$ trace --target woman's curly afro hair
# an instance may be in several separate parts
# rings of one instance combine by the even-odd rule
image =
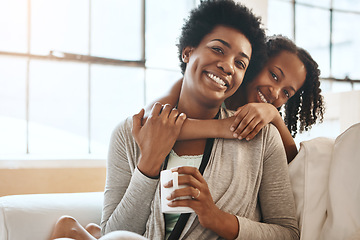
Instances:
[[[318,65],[307,51],[295,45],[293,41],[282,35],[275,35],[267,38],[267,51],[269,59],[270,58],[275,56],[284,50],[297,55],[304,65],[306,69],[306,78],[304,84],[287,102],[284,106],[284,121],[293,137],[295,137],[299,127],[299,132],[306,131],[310,129],[313,124],[318,120],[322,123],[325,109],[321,93],[319,75],[320,77],[320,70],[318,69]]]
[[[258,73],[266,58],[266,54],[265,35],[264,31],[261,27],[261,23],[260,18],[256,17],[248,8],[231,0],[208,0],[202,2],[199,6],[191,11],[189,17],[184,23],[177,47],[178,47],[178,56],[181,63],[180,65],[182,73],[185,73],[186,63],[182,62],[182,50],[186,47],[197,47],[205,36],[211,32],[215,27],[220,25],[230,27],[236,29],[245,35],[252,47],[252,54],[251,59],[243,80],[245,82],[249,79],[251,79]]]

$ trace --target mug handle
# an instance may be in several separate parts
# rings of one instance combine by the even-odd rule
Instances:
[[[173,183],[173,187],[174,189],[178,189],[179,188],[178,185],[178,172],[174,172],[172,173]]]

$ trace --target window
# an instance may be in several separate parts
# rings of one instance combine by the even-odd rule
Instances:
[[[338,81],[342,81],[343,85],[349,79],[356,83],[360,83],[360,71],[356,64],[360,49],[360,33],[355,26],[360,25],[360,5],[359,1],[351,0],[321,0],[317,1],[307,0],[269,0],[268,24],[269,34],[282,34],[294,39],[298,46],[302,47],[309,51],[314,58],[318,63],[321,70],[321,77],[325,80]],[[329,91],[337,90],[329,84]],[[350,87],[357,85],[347,82]]]
[[[287,36],[295,41],[297,45],[309,51],[318,64],[321,71],[321,87],[325,96],[326,110],[324,118],[324,123],[313,127],[311,131],[298,135],[295,140],[298,143],[318,136],[335,138],[357,120],[355,116],[360,113],[356,106],[358,93],[352,94],[340,93],[345,91],[360,90],[360,70],[357,63],[357,59],[360,54],[360,32],[357,27],[360,23],[360,2],[355,0],[268,0],[269,7],[268,16],[268,34],[282,34]],[[348,111],[346,105],[350,102],[354,102],[354,109]]]
[[[111,132],[120,121],[140,110],[143,106],[162,94],[170,85],[181,77],[175,44],[182,24],[190,9],[198,3],[194,0],[175,1],[157,0],[134,0],[122,1],[80,0],[76,1],[66,0],[0,0],[0,105],[0,156],[28,154],[51,155],[59,154],[71,156],[89,154],[105,157]],[[162,61],[168,58],[172,61]]]

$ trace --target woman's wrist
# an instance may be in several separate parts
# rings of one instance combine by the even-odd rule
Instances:
[[[219,212],[215,215],[218,216],[214,219],[214,223],[211,229],[211,230],[215,232],[220,236],[226,239],[234,239],[238,236],[239,230],[239,224],[236,216],[232,214],[223,211],[219,209]]]
[[[141,156],[138,164],[137,167],[140,172],[146,176],[150,178],[155,179],[159,178],[161,165],[155,164],[151,164],[151,160],[150,162],[149,159],[145,159],[142,157]]]

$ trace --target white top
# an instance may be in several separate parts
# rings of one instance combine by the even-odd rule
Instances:
[[[203,155],[187,155],[179,156],[173,151],[175,150],[171,150],[168,161],[167,169],[170,169],[175,167],[184,166],[190,166],[194,167],[199,168],[202,160]]]

